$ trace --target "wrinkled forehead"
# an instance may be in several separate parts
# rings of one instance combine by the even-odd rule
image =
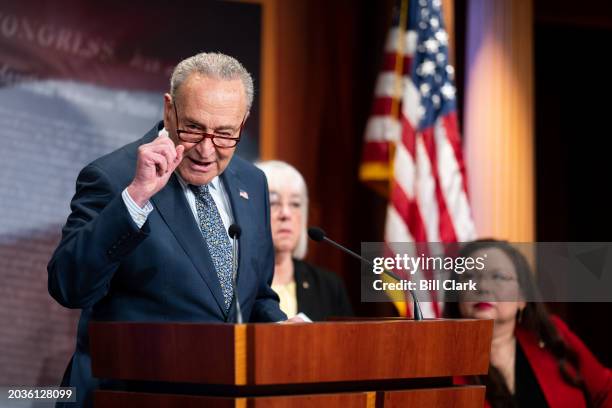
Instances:
[[[175,96],[175,102],[182,108],[196,107],[201,108],[211,106],[222,108],[227,110],[232,109],[242,116],[246,116],[246,93],[243,82],[239,78],[231,79],[227,79],[205,76],[195,73],[190,75],[178,89]]]
[[[301,190],[298,186],[294,186],[287,184],[283,184],[285,185],[269,186],[270,194],[271,199],[282,199],[286,200],[291,199],[303,199],[303,194]]]

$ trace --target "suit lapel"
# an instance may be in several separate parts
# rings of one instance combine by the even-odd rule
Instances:
[[[311,284],[310,282],[309,275],[306,269],[304,264],[300,261],[293,259],[294,271],[294,279],[296,283],[296,298],[298,306],[298,312],[303,312],[308,315],[310,314],[311,307],[310,300],[313,298],[310,295],[312,289],[310,289]]]
[[[249,234],[248,228],[244,226],[248,225],[249,201],[246,197],[240,194],[242,192],[248,193],[238,174],[230,164],[221,176],[221,180],[228,195],[233,215],[234,222],[241,227],[242,231],[239,241],[238,262],[238,270],[236,279],[237,291],[239,298],[241,297],[241,283],[244,279],[240,279],[241,275],[241,271],[244,271],[246,267],[244,263],[247,258],[246,253],[248,247],[246,244]],[[235,308],[235,304],[233,301],[229,315],[232,316]]]
[[[151,199],[166,223],[209,288],[222,314],[226,317],[223,296],[219,280],[205,241],[190,209],[181,187],[175,175],[172,175],[167,185]]]

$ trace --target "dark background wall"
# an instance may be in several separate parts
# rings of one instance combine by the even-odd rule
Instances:
[[[579,3],[567,0],[537,0],[535,4],[535,63],[536,129],[537,240],[542,241],[609,241],[612,228],[607,180],[610,174],[610,131],[608,124],[612,86],[609,64],[605,63],[612,39],[612,2],[600,0]],[[570,304],[551,304],[550,308],[561,315],[607,366],[612,366],[612,355],[609,350],[612,339],[612,303],[574,303]]]

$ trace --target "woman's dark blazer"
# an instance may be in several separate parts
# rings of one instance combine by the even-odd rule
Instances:
[[[314,266],[308,263],[294,259],[294,277],[296,284],[296,292],[298,311],[305,314],[314,321],[323,321],[330,317],[349,316],[353,315],[352,308],[344,285],[340,277],[334,273],[328,271]]]

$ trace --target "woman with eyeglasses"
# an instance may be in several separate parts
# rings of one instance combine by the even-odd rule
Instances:
[[[460,302],[448,302],[445,306],[445,317],[456,317],[494,319],[494,326],[488,375],[456,379],[458,383],[486,384],[486,406],[495,407],[612,407],[612,374],[609,369],[601,365],[580,339],[559,318],[548,313],[543,303],[524,301],[536,298],[536,288],[528,262],[518,250],[505,241],[482,240],[469,243],[461,249],[459,256],[486,259],[484,269],[476,276],[461,276],[461,280],[476,279],[480,288],[476,298],[465,299],[463,295],[459,295]]]
[[[335,274],[303,261],[307,250],[307,225],[308,197],[306,185],[302,176],[293,166],[281,161],[266,161],[255,163],[266,175],[270,192],[271,224],[273,241],[275,252],[275,268],[272,287],[280,297],[280,307],[290,318],[301,312],[314,321],[322,321],[333,316],[351,316],[353,312],[342,280]]]

